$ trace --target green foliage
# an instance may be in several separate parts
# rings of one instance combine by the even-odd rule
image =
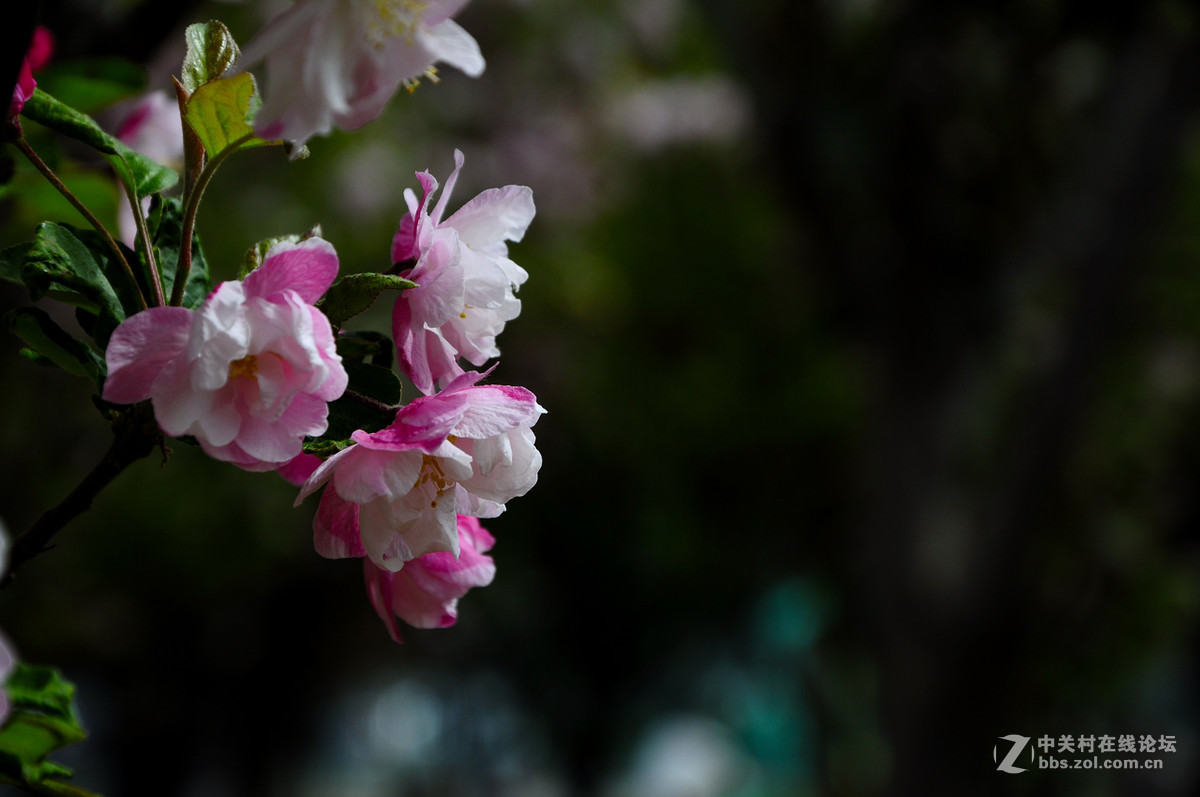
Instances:
[[[35,307],[21,307],[8,312],[4,318],[5,327],[24,341],[35,353],[72,374],[89,378],[95,381],[98,387],[102,386],[106,369],[103,359],[86,343],[70,336],[44,311]]]
[[[83,740],[86,734],[79,722],[74,705],[74,686],[50,668],[18,664],[5,686],[11,706],[9,717],[0,732],[0,782],[19,786],[37,794],[86,796],[89,792],[61,781],[73,774],[68,768],[47,760],[50,755],[65,747]]]
[[[74,230],[67,226],[46,222],[39,226],[34,243],[25,253],[25,260],[21,270],[22,279],[35,300],[42,298],[51,289],[56,288],[85,300],[82,304],[116,323],[124,319],[126,313],[111,284],[91,251],[76,235]]]
[[[183,207],[180,198],[171,198],[164,201],[160,200],[153,206],[150,220],[152,225],[151,232],[156,258],[162,278],[164,291],[168,296],[172,292],[181,248],[183,232]],[[209,268],[200,246],[199,237],[193,234],[191,263],[183,296],[182,307],[193,309],[201,305],[211,289]]]
[[[346,441],[355,430],[374,432],[389,426],[395,418],[395,407],[401,402],[402,386],[394,371],[378,365],[348,361],[343,363],[349,377],[349,383],[346,394],[329,404],[329,424],[326,433],[315,442]],[[305,450],[312,450],[309,442]]]
[[[190,95],[202,86],[221,77],[240,58],[240,51],[232,35],[223,23],[216,20],[212,20],[207,23],[199,23],[188,26],[185,33],[187,49],[182,68],[181,83]]]
[[[342,330],[337,339],[337,351],[344,361],[362,362],[369,357],[372,364],[386,368],[391,367],[394,348],[393,340],[386,335],[372,330]]]
[[[176,172],[131,149],[101,129],[91,117],[61,102],[38,88],[23,107],[22,115],[62,134],[86,144],[104,154],[126,189],[141,197],[170,188],[179,180]]]
[[[348,319],[368,309],[382,291],[387,290],[401,291],[416,287],[416,283],[395,275],[375,273],[348,274],[336,281],[317,305],[325,314],[333,325],[340,326]]]
[[[241,73],[230,77],[213,80],[197,88],[188,101],[184,110],[184,118],[203,146],[210,159],[218,160],[238,150],[272,144],[254,134],[252,123],[261,103],[253,76],[248,73]]]

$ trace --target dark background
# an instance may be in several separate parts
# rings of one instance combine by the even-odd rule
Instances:
[[[289,164],[278,152],[250,152],[219,174],[200,212],[200,231],[217,277],[229,278],[253,241],[322,224],[348,271],[382,268],[415,170],[447,176],[455,146],[467,155],[452,209],[486,186],[530,184],[539,215],[512,257],[529,271],[522,315],[505,330],[496,382],[529,386],[549,412],[536,427],[545,462],[537,488],[494,520],[496,583],[465,597],[455,629],[411,632],[397,648],[365,601],[358,562],[322,561],[309,544],[313,501],[292,510],[294,490],[273,475],[245,474],[185,446],[134,466],[0,597],[0,624],[25,661],[56,665],[75,683],[92,738],[67,754],[80,784],[113,795],[598,795],[605,797],[990,794],[1191,795],[1200,780],[1196,697],[1200,448],[1200,19],[1190,3],[994,2],[534,2],[476,0],[457,18],[480,41],[489,69],[474,82],[448,68],[359,132],[312,140],[309,160]],[[1,517],[14,534],[60,498],[104,452],[108,434],[82,381],[26,363],[14,338],[0,348]],[[60,59],[119,54],[147,65],[155,88],[178,66],[184,24],[220,17],[243,43],[259,28],[265,4],[43,2],[40,19],[58,35]],[[1174,735],[1162,771],[995,771],[1008,736]],[[42,210],[24,170],[0,207],[4,244],[28,238]],[[104,178],[64,167],[102,206],[113,201]],[[362,323],[386,330],[383,302]],[[28,300],[9,285],[4,308]]]

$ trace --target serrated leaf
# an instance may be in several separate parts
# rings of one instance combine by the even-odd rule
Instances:
[[[22,271],[23,280],[35,300],[42,297],[54,287],[78,294],[92,301],[99,313],[110,320],[114,326],[126,317],[125,311],[112,286],[89,247],[78,239],[71,228],[45,221],[39,226],[34,244],[27,252]]]
[[[180,198],[171,198],[157,204],[153,210],[154,224],[151,230],[157,260],[163,283],[164,293],[169,296],[173,289],[183,234],[183,208]],[[209,267],[200,245],[199,235],[193,233],[192,258],[183,297],[182,306],[191,310],[201,305],[211,290]]]
[[[106,132],[89,116],[61,102],[39,88],[34,91],[22,110],[22,115],[62,134],[87,144],[105,155],[123,185],[132,190],[140,197],[167,189],[177,182],[178,176],[176,172],[134,151]]]
[[[38,87],[67,105],[85,113],[92,113],[108,107],[119,100],[134,96],[145,90],[147,80],[145,70],[129,61],[118,58],[89,58],[52,63],[37,74]]]
[[[84,342],[74,338],[64,330],[45,311],[35,307],[22,307],[9,311],[4,318],[4,326],[23,341],[36,353],[72,374],[92,379],[98,386],[102,385],[105,372],[105,364],[98,354]]]
[[[333,325],[339,326],[348,319],[366,310],[384,289],[401,291],[416,287],[416,283],[398,276],[378,273],[360,273],[347,275],[337,280],[317,303],[317,307],[323,311]]]
[[[125,309],[91,249],[77,237],[74,230],[64,225],[45,222],[39,226],[33,246],[26,252],[22,272],[23,280],[35,301],[54,288],[80,295],[91,301],[104,323],[104,327],[110,330],[126,317]],[[104,345],[106,339],[97,339],[98,344]]]
[[[249,73],[240,73],[230,77],[213,80],[197,88],[188,100],[184,112],[184,118],[201,142],[210,159],[217,159],[240,149],[268,145],[272,143],[254,135],[252,123],[261,103],[253,76]]]
[[[187,50],[182,66],[181,82],[190,95],[203,85],[219,78],[240,58],[240,51],[232,35],[223,23],[217,20],[212,20],[206,23],[199,23],[188,26],[185,32]]]

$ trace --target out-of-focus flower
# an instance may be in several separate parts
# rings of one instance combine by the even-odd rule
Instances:
[[[376,433],[354,432],[352,445],[324,461],[304,484],[296,503],[328,482],[314,520],[314,543],[318,553],[331,558],[367,556],[379,567],[396,572],[413,558],[444,550],[457,557],[460,552],[455,516],[494,517],[504,511],[506,501],[526,493],[535,484],[542,460],[531,428],[543,412],[532,393],[521,387],[475,385],[484,375],[468,371],[436,395],[419,397],[399,410],[392,425]]]
[[[394,572],[380,568],[369,559],[364,559],[364,573],[367,591],[372,604],[394,640],[399,644],[402,640],[396,617],[417,628],[439,628],[454,625],[458,616],[457,603],[471,588],[489,585],[495,576],[495,566],[491,557],[484,555],[494,544],[494,537],[473,517],[457,515],[458,558],[447,552],[430,553],[409,561],[400,571]]]
[[[7,693],[3,687],[16,665],[16,659],[10,644],[3,634],[0,634],[0,726],[6,720],[10,707]],[[8,538],[4,525],[0,522],[0,576],[6,571],[7,564]]]
[[[292,7],[269,22],[245,48],[238,68],[246,68],[265,58],[267,70],[265,100],[255,126],[260,137],[304,143],[309,137],[328,133],[333,128],[354,129],[377,117],[401,84],[413,86],[421,76],[435,77],[434,64],[445,61],[473,77],[483,73],[485,62],[474,39],[451,19],[469,0],[298,0]]]
[[[528,273],[508,257],[507,241],[520,241],[535,214],[531,188],[513,185],[483,191],[447,218],[442,218],[465,158],[455,149],[455,166],[435,207],[428,213],[427,204],[439,185],[428,171],[416,174],[424,192],[419,200],[409,188],[404,193],[409,209],[393,239],[392,262],[417,261],[402,274],[420,286],[402,293],[393,308],[393,334],[403,371],[425,395],[431,394],[439,382],[449,381],[464,372],[457,362],[459,356],[477,367],[500,354],[495,341],[507,322],[520,314],[521,304],[513,292],[528,278]]]
[[[333,282],[339,266],[334,248],[321,238],[311,238],[300,243],[280,242],[269,250],[261,266],[241,281],[222,282],[196,312],[178,307],[154,307],[130,317],[114,331],[107,348],[108,377],[103,390],[104,400],[128,404],[151,398],[160,428],[170,436],[194,435],[208,454],[252,471],[272,470],[300,455],[304,436],[322,434],[327,427],[328,403],[342,394],[348,382],[327,317],[313,306]]]
[[[6,123],[15,122],[25,103],[32,95],[37,85],[33,74],[47,64],[52,56],[54,48],[54,38],[48,29],[38,26],[34,31],[27,51],[20,68],[17,83],[14,87],[5,119]]]
[[[123,108],[116,129],[116,137],[132,149],[164,165],[175,167],[181,163],[184,150],[182,124],[177,100],[164,91],[156,90],[142,95]],[[132,249],[136,236],[136,226],[132,210],[128,203],[122,202],[118,204],[118,229],[121,240]],[[151,198],[146,196],[142,201],[143,215],[148,212]]]

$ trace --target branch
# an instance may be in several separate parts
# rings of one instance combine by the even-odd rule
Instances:
[[[8,573],[0,583],[0,587],[7,586],[21,565],[52,547],[50,542],[54,535],[75,518],[90,508],[95,497],[128,466],[152,453],[162,438],[148,405],[139,405],[120,412],[113,423],[115,437],[104,457],[70,494],[57,505],[44,513],[12,544]]]

